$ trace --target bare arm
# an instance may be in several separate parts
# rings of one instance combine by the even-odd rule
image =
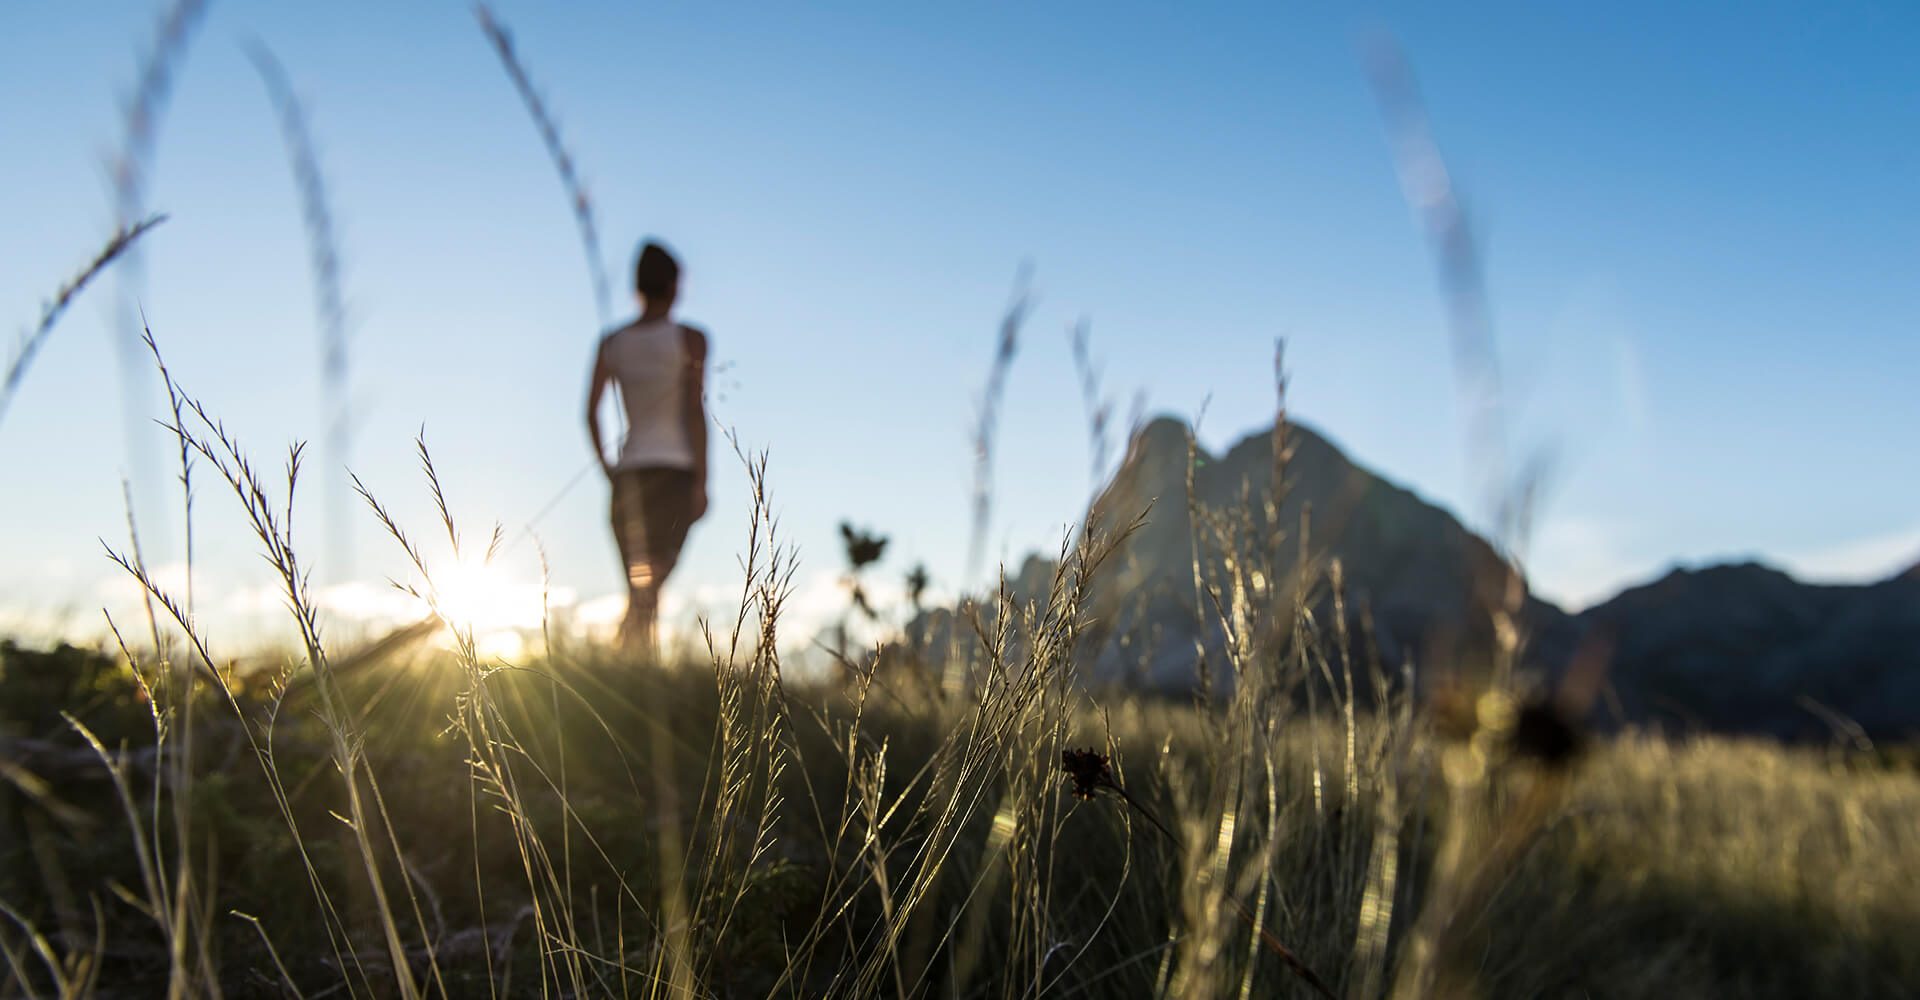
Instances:
[[[704,333],[691,327],[684,327],[686,342],[687,364],[683,395],[683,420],[693,458],[694,494],[691,515],[697,521],[705,512],[707,504],[708,460],[708,429],[704,403],[704,376],[709,344]]]
[[[604,471],[610,472],[611,467],[606,456],[598,415],[599,409],[607,387],[612,378],[612,374],[605,361],[603,342],[594,359],[587,396],[585,418],[596,461]]]

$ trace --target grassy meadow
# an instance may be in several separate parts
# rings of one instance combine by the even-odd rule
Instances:
[[[1278,565],[1278,497],[1190,514],[1215,558],[1193,568],[1199,617],[1226,639],[1195,697],[1173,698],[1106,686],[1078,674],[1091,592],[1124,524],[1085,529],[1071,539],[1044,594],[978,594],[953,613],[956,626],[840,653],[829,676],[790,674],[783,612],[795,567],[766,501],[766,460],[748,459],[755,504],[737,533],[742,562],[739,614],[659,663],[550,631],[514,663],[483,655],[473,626],[443,603],[421,549],[486,539],[456,530],[423,443],[426,483],[446,523],[399,524],[365,487],[358,498],[418,572],[427,618],[379,642],[348,647],[325,629],[291,525],[302,451],[267,465],[182,391],[161,362],[190,572],[196,524],[250,533],[285,599],[290,646],[235,662],[197,624],[192,593],[156,583],[134,539],[112,555],[148,596],[143,619],[116,622],[108,648],[0,646],[0,997],[1718,997],[1920,997],[1920,777],[1912,766],[1849,750],[1579,728],[1593,692],[1529,681],[1512,606],[1487,606],[1492,646],[1457,663],[1422,664],[1421,684],[1374,661],[1366,634],[1349,634],[1338,566]],[[203,5],[180,0],[143,65],[116,174],[120,233],[50,301],[0,379],[0,413],[71,299],[148,228],[141,189],[170,73]],[[331,455],[347,454],[349,385],[330,212],[299,104],[264,48],[257,57],[288,139],[313,252]],[[1422,203],[1468,385],[1493,356],[1467,215],[1444,194]],[[502,25],[480,7],[481,24],[564,181],[603,319],[611,296],[591,206],[570,153]],[[1001,332],[975,434],[975,553],[987,521],[996,415],[1028,296],[1022,285]],[[1378,88],[1406,173],[1439,163],[1405,71],[1387,59]],[[1098,470],[1112,420],[1080,332],[1074,344]],[[1285,435],[1276,431],[1274,482],[1285,485]],[[1516,575],[1486,588],[1517,602]]]
[[[176,396],[180,439],[230,490],[284,582],[301,649],[241,665],[210,658],[180,597],[150,583],[155,620],[121,628],[117,650],[0,648],[1,996],[1754,996],[1911,996],[1920,991],[1920,776],[1855,756],[1730,740],[1584,736],[1522,683],[1494,671],[1415,705],[1405,681],[1366,663],[1362,638],[1321,627],[1305,602],[1248,568],[1207,585],[1228,636],[1234,690],[1207,701],[1166,699],[1083,684],[1072,654],[1109,535],[1094,531],[1073,546],[1045,596],[1020,605],[1005,594],[972,609],[973,632],[942,649],[897,643],[851,658],[827,681],[786,678],[777,632],[791,567],[764,502],[754,508],[739,619],[710,625],[703,649],[657,665],[555,634],[525,663],[485,659],[460,621],[434,621],[362,650],[329,648],[279,513],[285,498],[189,400]],[[397,542],[417,553],[414,535],[388,521]]]

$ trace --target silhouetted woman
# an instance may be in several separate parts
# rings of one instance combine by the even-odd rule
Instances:
[[[586,416],[593,447],[611,483],[611,524],[629,586],[629,603],[619,634],[623,648],[654,654],[659,590],[676,564],[691,524],[703,515],[707,506],[707,430],[703,399],[708,340],[702,331],[675,321],[671,315],[679,287],[680,266],[671,253],[654,241],[643,244],[635,266],[634,285],[641,309],[638,319],[605,335],[600,342],[590,380]],[[617,384],[628,427],[617,456],[609,461],[596,414],[608,384]]]

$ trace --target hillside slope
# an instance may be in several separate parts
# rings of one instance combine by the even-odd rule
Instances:
[[[1588,638],[1605,639],[1611,651],[1601,721],[1800,738],[1826,738],[1853,722],[1875,740],[1920,734],[1920,566],[1871,586],[1808,585],[1774,569],[1751,563],[1674,571],[1574,616],[1529,595],[1521,616],[1528,662],[1551,674]],[[1239,547],[1243,563],[1277,566],[1283,576],[1300,572],[1303,536],[1316,587],[1306,595],[1322,624],[1331,622],[1324,568],[1337,558],[1343,569],[1350,619],[1369,612],[1381,658],[1395,667],[1411,658],[1420,670],[1473,662],[1489,645],[1488,608],[1505,578],[1497,551],[1448,512],[1358,464],[1310,426],[1292,423],[1285,501],[1272,525],[1263,507],[1274,469],[1271,433],[1251,433],[1221,456],[1195,451],[1192,492],[1198,508],[1266,534],[1277,524],[1281,540],[1271,555]],[[1138,431],[1120,468],[1090,509],[1090,522],[1104,529],[1146,516],[1095,582],[1086,652],[1094,678],[1166,690],[1196,684],[1196,637],[1218,681],[1226,676],[1216,609],[1194,583],[1194,529],[1187,503],[1188,430],[1177,420],[1161,418]],[[1204,581],[1232,575],[1219,536],[1209,537],[1203,517],[1200,571]],[[1050,565],[1032,560],[1019,575],[1015,590],[1033,590]]]
[[[1336,559],[1342,567],[1350,617],[1369,612],[1383,660],[1396,664],[1413,655],[1416,663],[1446,663],[1486,648],[1489,630],[1485,610],[1508,578],[1495,548],[1465,528],[1452,514],[1350,460],[1340,449],[1307,425],[1289,424],[1286,497],[1271,525],[1263,505],[1274,476],[1272,436],[1264,432],[1249,435],[1219,457],[1196,452],[1192,499],[1208,516],[1243,523],[1263,537],[1276,526],[1281,537],[1275,553],[1257,553],[1257,545],[1241,545],[1241,555],[1307,583],[1309,604],[1328,605],[1325,569]],[[1187,502],[1188,431],[1182,423],[1162,417],[1137,433],[1125,461],[1094,504],[1089,521],[1107,529],[1146,513],[1146,521],[1118,552],[1097,586],[1093,610],[1102,627],[1095,636],[1105,644],[1095,655],[1099,674],[1126,676],[1156,688],[1192,684],[1196,631],[1209,649],[1220,646],[1219,628],[1205,624],[1214,607],[1194,587],[1194,533]],[[1547,645],[1542,650],[1560,656],[1571,633],[1570,618],[1552,605],[1529,597],[1524,615],[1528,631]],[[1201,574],[1207,580],[1230,574],[1219,534],[1210,534],[1203,516]],[[1313,569],[1301,575],[1302,544]]]

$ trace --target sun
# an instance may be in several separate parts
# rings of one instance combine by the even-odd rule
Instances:
[[[479,559],[464,558],[433,571],[432,582],[434,602],[440,615],[455,629],[481,640],[502,635],[517,635],[523,629],[538,627],[542,612],[539,586],[516,580],[499,565]]]

